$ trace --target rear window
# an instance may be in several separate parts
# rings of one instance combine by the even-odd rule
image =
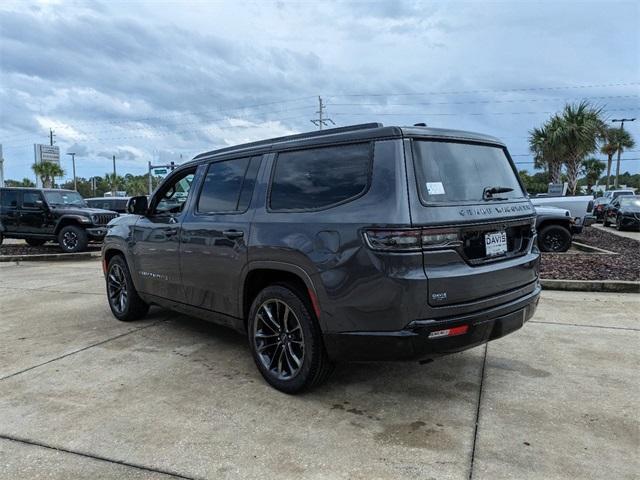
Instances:
[[[279,154],[276,161],[270,193],[270,209],[275,210],[315,210],[329,207],[359,197],[367,188],[371,161],[370,144],[359,144],[325,147]]]
[[[2,190],[0,193],[0,205],[8,208],[13,207],[17,207],[17,203],[18,193],[17,191],[7,190]]]
[[[424,203],[483,202],[483,193],[486,188],[503,187],[512,191],[494,194],[494,198],[508,199],[523,198],[524,194],[514,171],[503,149],[498,147],[458,142],[430,141],[417,140],[413,142],[413,153],[420,196]]]

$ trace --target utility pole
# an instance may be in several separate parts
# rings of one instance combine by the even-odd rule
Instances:
[[[148,194],[151,195],[152,193],[153,188],[152,183],[152,166],[151,161],[148,161]]]
[[[319,130],[322,130],[323,126],[327,126],[329,122],[334,125],[336,124],[332,119],[324,117],[324,110],[326,109],[326,105],[323,102],[321,96],[318,96],[319,109],[316,113],[318,114],[318,119],[310,120],[314,125],[318,126]]]
[[[54,130],[50,128],[49,138],[50,140],[50,146],[53,146],[55,142],[54,141],[55,133],[54,135]]]
[[[76,178],[75,161],[75,157],[76,153],[74,152],[68,152],[67,155],[70,155],[72,158],[73,179],[74,185],[74,190],[78,191],[77,190],[77,182]]]
[[[115,197],[116,197],[116,159],[115,155],[112,156],[113,162],[113,171],[112,190],[112,196]]]
[[[620,169],[621,153],[621,145],[622,135],[624,131],[624,125],[625,121],[632,122],[636,120],[636,118],[624,118],[620,119],[612,119],[612,123],[621,123],[620,130],[620,134],[618,146],[617,157],[616,170],[616,174],[614,184],[614,189],[618,188],[619,173]]]

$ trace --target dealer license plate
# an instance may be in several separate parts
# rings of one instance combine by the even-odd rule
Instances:
[[[504,254],[507,252],[507,237],[505,231],[500,231],[496,232],[485,233],[485,246],[486,256],[496,256]]]

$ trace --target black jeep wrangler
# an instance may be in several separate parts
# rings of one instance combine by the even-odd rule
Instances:
[[[115,212],[101,209],[89,208],[79,193],[71,190],[27,188],[0,188],[0,244],[4,238],[24,239],[30,246],[39,246],[48,241],[57,241],[61,249],[67,254],[85,250],[90,241],[101,241],[106,233],[106,225],[119,215]]]

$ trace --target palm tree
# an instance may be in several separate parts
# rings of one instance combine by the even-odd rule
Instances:
[[[41,180],[44,188],[52,188],[55,177],[62,177],[65,172],[58,164],[50,162],[42,162],[40,163],[35,163],[32,165],[32,169],[34,172]]]
[[[624,149],[634,148],[635,144],[634,140],[628,132],[619,128],[609,127],[606,131],[604,141],[600,152],[607,155],[607,175],[606,189],[608,190],[610,185],[611,169],[614,155],[620,150],[620,153],[624,153]],[[618,163],[615,170],[619,172],[619,165]]]
[[[588,191],[591,191],[593,185],[597,182],[605,168],[605,164],[601,161],[596,158],[592,157],[582,161],[582,173],[585,177],[587,185]]]
[[[535,168],[543,168],[549,173],[549,179],[551,183],[559,183],[560,181],[563,156],[564,156],[563,145],[553,142],[551,132],[559,120],[557,116],[554,117],[539,128],[534,128],[529,135],[529,147],[534,156],[534,164]]]
[[[569,191],[575,196],[577,186],[577,181],[583,159],[589,154],[596,150],[598,142],[606,133],[606,126],[601,117],[602,109],[593,107],[587,101],[583,101],[578,104],[566,104],[561,115],[551,128],[550,133],[552,144],[561,144],[566,151],[565,161]]]

